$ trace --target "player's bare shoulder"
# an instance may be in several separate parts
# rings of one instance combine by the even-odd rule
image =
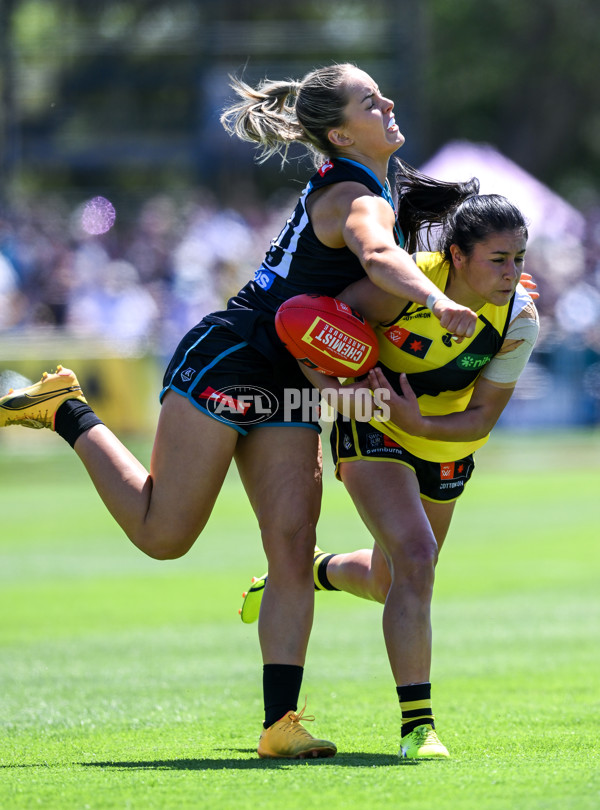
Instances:
[[[307,210],[316,236],[323,244],[333,248],[340,248],[345,246],[344,232],[348,219],[357,206],[378,204],[381,198],[374,194],[363,184],[353,181],[343,181],[318,190],[311,194],[307,203]]]

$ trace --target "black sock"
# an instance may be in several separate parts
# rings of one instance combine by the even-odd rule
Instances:
[[[96,424],[103,424],[93,411],[88,404],[75,399],[70,400],[66,400],[57,410],[55,418],[55,432],[63,438],[73,447],[77,438]]]
[[[424,725],[429,725],[435,729],[434,716],[432,711],[431,696],[431,685],[428,681],[424,683],[401,686],[396,688],[400,704],[402,715],[402,736],[405,736],[413,731],[417,726]]]
[[[274,664],[265,664],[263,668],[263,689],[265,713],[264,728],[268,727],[279,720],[289,711],[296,711],[303,675],[303,667],[294,665]]]

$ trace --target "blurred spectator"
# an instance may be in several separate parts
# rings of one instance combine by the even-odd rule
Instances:
[[[10,328],[18,320],[21,300],[21,295],[19,290],[17,274],[9,260],[0,253],[0,330]]]
[[[67,328],[77,336],[136,341],[151,338],[157,329],[159,310],[152,296],[140,282],[139,273],[131,263],[121,259],[111,261],[102,267],[96,278],[96,283],[78,288],[68,301],[67,312]]]

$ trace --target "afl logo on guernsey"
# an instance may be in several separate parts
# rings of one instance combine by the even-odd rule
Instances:
[[[323,164],[322,164],[318,170],[319,175],[322,177],[335,166],[333,164],[331,161],[327,161]]]

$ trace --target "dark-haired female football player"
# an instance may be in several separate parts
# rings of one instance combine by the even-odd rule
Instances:
[[[484,444],[508,401],[534,346],[538,331],[538,319],[533,300],[520,283],[527,241],[527,227],[521,212],[498,194],[467,197],[447,218],[438,253],[417,253],[415,262],[442,291],[479,314],[475,333],[458,344],[425,307],[387,295],[368,282],[359,281],[339,296],[375,324],[381,356],[366,380],[348,387],[387,393],[388,421],[362,420],[350,412],[338,415],[330,438],[337,476],[342,480],[375,541],[374,549],[334,555],[317,550],[313,564],[316,589],[340,590],[384,603],[383,632],[402,711],[401,754],[406,757],[446,757],[448,753],[436,734],[432,708],[430,676],[432,638],[430,612],[436,562],[451,522],[455,504],[474,470],[473,452]],[[320,388],[332,390],[332,378],[307,370],[306,375]],[[255,584],[252,599],[260,598],[260,581]],[[339,402],[351,402],[348,389]]]
[[[259,629],[263,661],[265,716],[258,752],[263,757],[333,756],[334,743],[313,738],[298,721],[297,704],[313,614],[312,559],[321,499],[321,469],[318,424],[298,412],[283,414],[285,389],[304,388],[308,384],[276,338],[272,317],[283,300],[306,291],[335,296],[351,283],[367,277],[381,290],[428,307],[445,331],[461,336],[472,336],[477,317],[469,307],[453,302],[419,269],[403,246],[410,247],[421,224],[434,221],[476,188],[476,182],[461,184],[438,183],[401,164],[398,185],[398,222],[387,178],[389,160],[405,140],[394,118],[394,106],[369,75],[349,63],[314,70],[301,81],[264,82],[256,89],[237,79],[232,82],[238,99],[221,117],[226,130],[261,146],[263,159],[278,153],[284,158],[291,143],[303,143],[318,159],[318,167],[254,278],[222,310],[206,317],[183,338],[168,367],[161,396],[162,406],[149,472],[88,407],[74,372],[60,367],[38,383],[0,398],[0,426],[16,424],[54,429],[74,447],[111,514],[136,546],[155,559],[173,559],[186,553],[204,529],[233,457],[259,523],[270,572]]]

